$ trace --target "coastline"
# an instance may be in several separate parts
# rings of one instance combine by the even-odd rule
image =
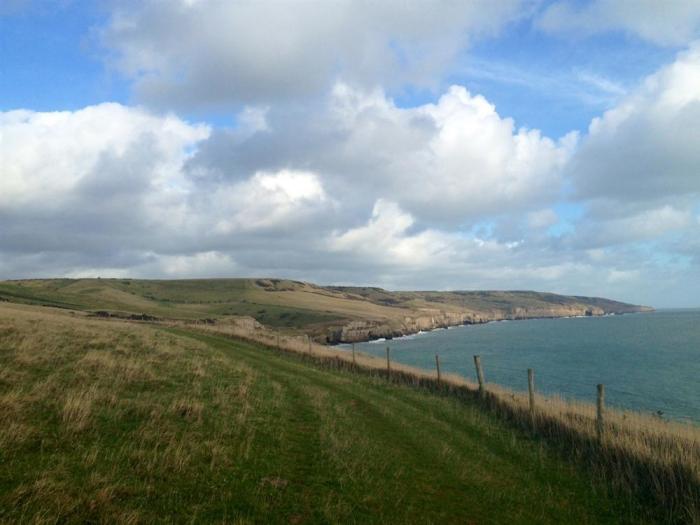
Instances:
[[[440,324],[436,326],[423,328],[414,330],[408,330],[387,334],[378,334],[371,329],[367,331],[368,337],[362,339],[327,341],[330,346],[335,346],[342,347],[356,343],[379,343],[397,340],[413,338],[421,335],[440,330],[446,330],[475,325],[481,325],[502,322],[533,320],[560,319],[585,318],[596,318],[618,316],[633,314],[637,314],[654,313],[656,309],[649,307],[638,307],[627,311],[614,311],[610,312],[572,315],[559,315],[521,316],[505,317],[486,319],[482,318],[474,321],[465,321],[448,324]]]

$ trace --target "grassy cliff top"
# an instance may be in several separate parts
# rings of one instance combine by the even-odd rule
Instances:
[[[480,408],[476,402],[440,396],[373,377],[316,367],[301,358],[224,337],[169,329],[163,326],[94,319],[54,309],[4,303],[0,310],[0,523],[529,523],[641,523],[647,519],[645,511],[625,497],[611,496],[605,484],[584,469],[579,469],[542,443]]]

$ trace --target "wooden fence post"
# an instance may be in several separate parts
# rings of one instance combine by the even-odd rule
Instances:
[[[389,374],[391,373],[390,356],[390,349],[388,345],[386,348],[387,370]]]
[[[605,388],[603,384],[597,384],[597,413],[596,424],[597,436],[599,440],[602,440],[604,436],[604,422],[605,400]]]
[[[529,408],[531,424],[534,426],[535,422],[535,397],[534,374],[534,370],[530,368],[527,370],[528,382],[529,404]]]
[[[437,375],[437,381],[438,385],[440,384],[441,380],[440,368],[439,357],[437,353],[435,356]]]
[[[356,364],[356,358],[355,347],[355,343],[352,343],[352,358],[353,364]]]
[[[308,343],[308,349],[310,355],[312,352],[312,347],[311,336],[309,335],[307,335]]]
[[[479,393],[482,398],[485,394],[484,377],[483,371],[481,363],[480,356],[476,355],[474,357],[474,361],[476,369],[477,377],[479,385]]]

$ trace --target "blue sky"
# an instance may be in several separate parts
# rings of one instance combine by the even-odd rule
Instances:
[[[483,95],[496,106],[500,114],[514,118],[518,126],[540,129],[549,136],[558,137],[572,130],[584,130],[592,118],[612,106],[624,91],[633,87],[664,64],[671,62],[681,46],[656,46],[634,36],[618,31],[593,38],[582,37],[571,39],[545,33],[533,28],[531,18],[509,25],[507,30],[479,40],[463,52],[439,81],[440,88],[453,84],[465,85],[470,91]],[[22,8],[18,5],[3,17],[3,82],[0,87],[2,109],[28,108],[39,111],[72,110],[109,100],[126,104],[134,101],[130,94],[128,79],[109,68],[103,59],[108,50],[103,48],[94,30],[109,23],[109,11],[104,3],[77,1],[29,2]],[[440,90],[402,86],[389,92],[400,106],[410,107],[435,100]],[[228,125],[232,118],[213,112],[193,114],[216,125]],[[609,89],[595,85],[596,81],[611,83]]]
[[[55,6],[46,3],[18,7],[0,19],[2,25],[3,81],[0,85],[0,103],[3,109],[30,108],[38,111],[73,110],[107,100],[127,103],[128,99],[127,79],[111,74],[105,67],[91,34],[92,28],[106,21],[108,13],[93,2],[73,2],[62,5],[57,1]]]
[[[558,137],[572,130],[584,130],[592,118],[609,108],[622,93],[595,86],[595,80],[608,83],[623,90],[633,88],[646,76],[672,60],[682,46],[656,46],[634,36],[618,31],[592,38],[566,38],[536,30],[529,18],[512,24],[498,34],[480,39],[460,54],[452,67],[437,81],[440,88],[453,84],[465,85],[470,91],[483,95],[496,106],[500,114],[514,118],[518,126],[540,129],[549,136]],[[29,108],[37,111],[72,110],[105,101],[133,103],[127,78],[112,70],[103,59],[109,51],[102,46],[95,30],[108,24],[110,12],[105,3],[75,0],[60,2],[21,2],[2,17],[3,74],[4,80],[0,86],[0,103],[3,109]],[[439,90],[407,85],[389,91],[399,105],[409,107],[436,100]],[[217,125],[231,124],[230,115],[213,112],[200,112],[193,115]]]
[[[281,275],[325,283],[373,284],[393,288],[526,288],[605,296],[662,306],[694,306],[700,293],[700,162],[698,140],[700,6],[684,1],[630,3],[622,0],[424,3],[410,9],[389,0],[359,7],[343,2],[218,2],[211,0],[156,2],[15,1],[0,10],[2,49],[0,108],[4,113],[0,251],[0,277],[106,275],[173,277],[236,275]]]

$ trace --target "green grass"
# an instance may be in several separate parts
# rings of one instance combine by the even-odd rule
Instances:
[[[632,502],[610,496],[607,488],[536,441],[470,403],[348,372],[321,369],[295,357],[222,337],[133,324],[85,320],[74,315],[49,313],[34,308],[0,305],[0,523],[169,522],[301,523],[641,523],[643,511]]]
[[[122,279],[52,279],[46,280],[11,281],[0,282],[0,300],[33,305],[51,306],[89,311],[105,311],[124,315],[145,313],[157,317],[173,319],[192,319],[231,316],[249,316],[268,326],[293,330],[345,321],[344,316],[315,309],[275,303],[273,297],[260,289],[252,279],[222,279],[200,280],[157,281]]]

